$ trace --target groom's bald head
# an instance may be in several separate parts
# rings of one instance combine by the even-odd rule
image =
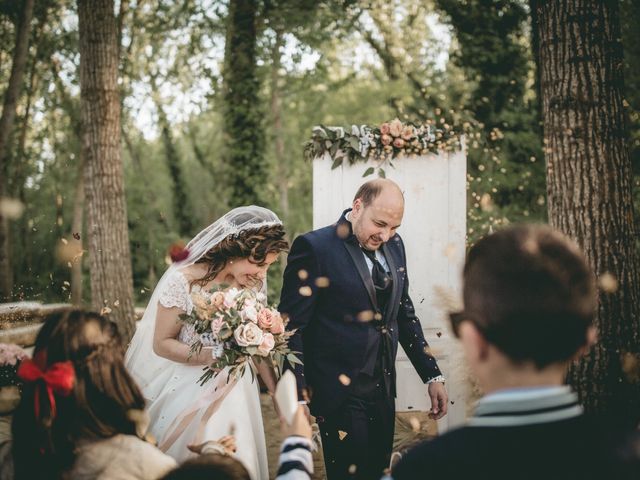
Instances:
[[[353,200],[354,202],[359,199],[364,207],[368,206],[383,193],[392,201],[399,201],[404,205],[404,197],[401,189],[394,181],[384,178],[378,178],[366,182],[360,186],[355,195]]]

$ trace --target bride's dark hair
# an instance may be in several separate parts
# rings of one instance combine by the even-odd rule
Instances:
[[[268,254],[273,253],[279,253],[288,250],[289,246],[288,242],[285,238],[285,232],[282,225],[269,225],[258,228],[242,230],[238,233],[229,235],[211,249],[194,263],[208,263],[208,270],[205,276],[191,282],[191,285],[198,285],[203,287],[213,280],[225,267],[230,260],[237,259],[247,259],[254,264],[261,264],[265,262]]]

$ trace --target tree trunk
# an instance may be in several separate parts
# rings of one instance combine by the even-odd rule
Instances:
[[[0,119],[0,200],[6,196],[9,151],[11,133],[15,119],[17,99],[19,95],[26,64],[29,42],[30,25],[33,14],[34,0],[25,0],[20,20],[16,30],[16,45],[14,50],[12,67],[8,85],[5,94],[2,115]],[[0,207],[0,301],[11,299],[12,279],[9,240],[9,229],[8,218]]]
[[[230,0],[229,7],[224,68],[224,121],[225,163],[227,168],[230,190],[229,204],[233,207],[255,203],[264,205],[262,185],[267,177],[267,170],[263,159],[264,137],[262,119],[259,103],[259,84],[256,72],[256,25],[257,2],[250,0]]]
[[[71,273],[71,302],[75,305],[82,305],[83,301],[83,274],[82,270],[83,262],[83,239],[84,201],[85,190],[84,187],[84,153],[81,149],[78,159],[76,186],[76,190],[74,195],[72,229],[72,235],[69,241],[73,246],[73,251],[77,252],[75,257],[72,262]]]
[[[620,427],[634,427],[640,414],[640,385],[637,374],[630,368],[640,360],[640,262],[635,246],[635,231],[631,190],[631,167],[627,143],[627,131],[623,100],[622,52],[620,40],[618,3],[610,0],[564,0],[533,2],[538,26],[540,82],[542,98],[550,223],[577,241],[602,285],[597,317],[600,341],[590,354],[572,368],[569,378],[589,412],[603,414]]]
[[[125,341],[130,338],[134,329],[134,311],[131,264],[124,190],[123,167],[121,159],[120,142],[121,135],[119,89],[117,84],[118,70],[118,42],[113,0],[78,0],[80,64],[81,108],[83,127],[84,174],[87,227],[86,237],[90,259],[90,273],[92,304],[95,309],[112,309],[110,316],[118,325]]]
[[[9,177],[10,185],[8,189],[9,196],[16,197],[24,206],[27,202],[26,198],[25,183],[29,159],[26,153],[27,138],[31,117],[31,109],[38,86],[38,80],[37,69],[40,56],[39,48],[38,48],[31,66],[27,90],[26,103],[17,142],[15,160],[8,162],[13,164],[12,173]],[[28,222],[23,220],[16,225],[17,229],[14,234],[14,245],[18,244],[21,253],[17,258],[13,258],[13,266],[12,271],[24,276],[29,276],[33,274],[31,267],[31,250],[27,246],[29,235]],[[12,297],[22,300],[24,293],[20,288]],[[39,40],[44,22],[41,22],[39,32],[34,39],[39,46]],[[12,275],[15,284],[16,276]]]
[[[84,157],[82,128],[82,123],[77,103],[70,97],[60,77],[59,64],[53,60],[52,65],[52,72],[55,84],[61,97],[61,103],[70,118],[72,127],[78,138],[80,147],[77,157],[77,167],[76,188],[74,196],[70,243],[73,247],[72,251],[77,252],[71,266],[71,300],[74,305],[83,305],[83,248],[84,198]]]
[[[158,118],[165,154],[166,161],[173,184],[173,201],[174,217],[178,224],[178,229],[181,236],[190,238],[193,233],[193,226],[191,216],[192,210],[189,206],[189,199],[187,193],[187,189],[180,163],[180,157],[176,148],[168,119],[162,103],[158,89],[156,76],[152,74],[151,77],[152,99],[156,107]]]
[[[279,72],[281,65],[281,49],[284,43],[283,35],[281,29],[275,29],[276,37],[272,53],[271,80],[271,97],[270,102],[271,116],[273,128],[273,138],[275,155],[276,169],[279,187],[279,203],[281,218],[286,226],[288,222],[289,210],[288,189],[289,179],[287,163],[285,156],[284,133],[282,123],[282,104],[280,84],[281,80]]]

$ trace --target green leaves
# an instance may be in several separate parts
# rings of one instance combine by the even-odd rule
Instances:
[[[375,170],[374,167],[370,167],[366,169],[362,176],[363,177],[369,176],[369,175],[373,174]]]

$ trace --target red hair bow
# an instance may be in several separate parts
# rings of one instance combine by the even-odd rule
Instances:
[[[75,371],[71,361],[57,362],[50,365],[44,372],[35,361],[29,359],[22,361],[17,372],[18,377],[26,382],[31,383],[41,379],[44,383],[47,393],[51,408],[51,417],[55,419],[56,413],[56,406],[54,393],[64,396],[68,396],[72,392],[75,381]],[[36,389],[34,398],[35,408],[35,414],[38,419],[40,412],[39,389]]]

